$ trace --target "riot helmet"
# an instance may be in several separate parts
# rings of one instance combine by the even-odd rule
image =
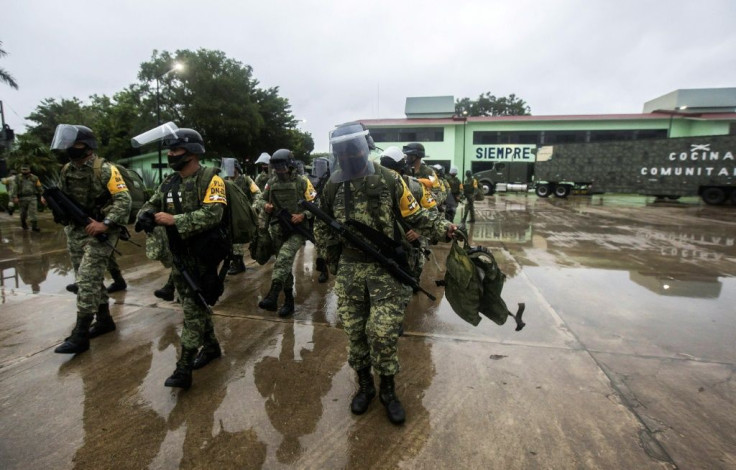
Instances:
[[[289,179],[290,171],[294,166],[293,153],[288,149],[280,149],[275,151],[269,162],[275,173],[276,173],[280,180],[284,181]]]
[[[334,166],[330,182],[338,183],[370,175],[375,172],[374,166],[369,160],[370,150],[375,147],[367,129],[360,123],[353,122],[340,125],[333,131],[330,137],[330,143],[334,157]]]
[[[26,163],[25,163],[20,166],[20,171],[25,174],[28,173],[30,173],[30,165]]]
[[[176,131],[175,135],[164,137],[162,144],[162,146],[171,150],[182,148],[191,154],[200,155],[205,153],[205,149],[203,140],[200,134],[195,130],[187,128],[181,128]]]
[[[56,128],[54,136],[52,140],[51,150],[65,150],[67,155],[61,155],[60,158],[65,163],[67,159],[78,160],[89,156],[93,150],[97,148],[97,141],[95,136],[91,129],[85,126],[79,125],[59,124]]]
[[[472,173],[471,170],[467,170],[466,169],[465,176],[469,178],[472,177]]]
[[[449,171],[449,174],[453,176],[456,176],[458,173],[458,168],[453,165],[452,165]]]
[[[266,172],[268,172],[268,167],[271,156],[267,153],[263,151],[255,162],[255,164],[260,165],[261,171]]]
[[[445,174],[445,170],[443,166],[439,164],[435,164],[434,166],[433,164],[433,169],[434,169],[436,173],[439,178],[443,178]]]
[[[415,142],[405,145],[402,149],[403,153],[407,156],[407,161],[411,166],[417,159],[421,159],[425,157],[425,148],[421,143]]]
[[[394,170],[401,174],[404,174],[406,170],[406,163],[404,153],[397,146],[392,146],[385,149],[380,156],[380,164],[385,167]]]

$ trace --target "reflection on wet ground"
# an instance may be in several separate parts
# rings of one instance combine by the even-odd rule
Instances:
[[[408,308],[400,345],[402,371],[397,377],[397,390],[408,412],[407,423],[400,428],[389,424],[377,399],[364,416],[350,415],[349,401],[357,386],[346,362],[347,341],[337,318],[332,282],[317,284],[311,244],[299,253],[295,265],[297,310],[293,318],[283,319],[254,307],[270,286],[271,263],[260,267],[249,261],[247,273],[228,277],[224,296],[215,308],[215,324],[225,355],[194,375],[195,384],[187,393],[162,387],[176,360],[181,314],[176,303],[159,301],[151,293],[167,279],[166,269],[145,259],[141,248],[121,243],[119,262],[130,287],[112,296],[118,331],[94,340],[89,352],[73,358],[51,353],[74,322],[74,298],[63,287],[74,280],[62,232],[42,213],[40,234],[21,231],[17,218],[0,215],[0,267],[2,271],[0,323],[0,467],[6,468],[565,468],[736,468],[736,387],[733,377],[736,354],[734,306],[736,302],[736,207],[705,207],[693,199],[661,203],[645,197],[618,195],[541,199],[529,194],[493,195],[477,205],[477,222],[467,227],[474,243],[490,247],[508,278],[503,295],[509,306],[525,301],[527,328],[517,333],[510,322],[500,328],[486,319],[473,328],[453,313],[434,281],[442,278],[449,245],[434,246],[422,277],[422,285],[439,299],[416,295]]]

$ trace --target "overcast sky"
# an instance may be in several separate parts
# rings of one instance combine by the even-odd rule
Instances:
[[[21,88],[17,91],[0,82],[0,100],[4,102],[6,123],[22,133],[26,118],[44,98],[79,98],[86,102],[91,94],[112,94],[134,83],[141,63],[150,59],[153,50],[212,49],[253,67],[254,76],[265,87],[277,86],[291,104],[294,116],[306,120],[300,127],[314,135],[316,151],[327,151],[327,134],[335,124],[360,118],[404,118],[405,97],[449,95],[474,98],[487,90],[499,97],[514,93],[529,104],[534,115],[641,113],[644,102],[680,88],[736,87],[736,0],[544,0],[402,1],[302,0],[298,1],[146,0],[5,0],[0,18],[0,40],[8,55],[0,59],[0,67],[13,75]]]

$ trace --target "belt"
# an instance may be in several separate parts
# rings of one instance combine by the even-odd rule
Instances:
[[[358,249],[347,247],[343,247],[341,255],[341,258],[346,261],[357,262],[377,262],[374,258],[366,254],[362,251]]]

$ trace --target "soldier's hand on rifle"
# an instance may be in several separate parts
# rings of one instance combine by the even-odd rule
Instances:
[[[305,218],[305,215],[303,214],[292,214],[291,221],[292,224],[298,224],[302,223]]]
[[[171,226],[175,225],[175,220],[173,215],[165,212],[159,212],[154,215],[156,224],[158,225]]]
[[[413,242],[419,239],[420,235],[418,234],[413,230],[410,230],[405,233],[406,237],[406,238],[409,242]]]
[[[101,234],[106,232],[108,230],[108,226],[101,222],[90,219],[89,224],[85,228],[85,232],[90,236],[94,237]]]
[[[274,208],[273,204],[267,202],[264,206],[264,208],[265,212],[271,214]]]

